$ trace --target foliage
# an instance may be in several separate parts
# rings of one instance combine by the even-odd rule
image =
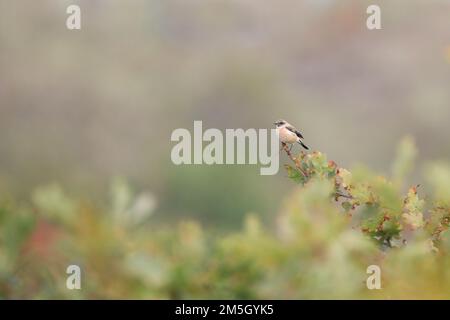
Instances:
[[[256,214],[248,214],[242,230],[222,235],[203,228],[193,221],[184,221],[174,225],[153,224],[151,213],[155,205],[153,197],[147,193],[137,194],[121,179],[112,184],[110,204],[100,208],[71,197],[56,185],[39,188],[32,195],[30,204],[21,204],[9,199],[3,199],[0,205],[0,298],[140,298],[144,299],[173,298],[386,298],[450,298],[450,233],[448,229],[450,218],[450,166],[445,163],[432,163],[425,167],[424,174],[427,184],[424,188],[416,185],[405,188],[405,179],[411,173],[416,152],[412,139],[405,139],[400,146],[392,171],[392,180],[382,177],[363,167],[357,167],[350,171],[339,167],[320,152],[304,153],[291,157],[294,165],[286,165],[288,176],[298,185],[282,206],[274,219],[274,227],[262,225]],[[66,267],[75,263],[82,268],[82,290],[66,289]],[[374,264],[380,266],[382,274],[382,290],[369,290],[366,285],[367,267]],[[428,197],[421,192],[426,188]]]

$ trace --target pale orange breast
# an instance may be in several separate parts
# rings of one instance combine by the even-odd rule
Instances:
[[[288,143],[294,143],[298,141],[298,138],[296,134],[290,131],[283,127],[284,128],[278,128],[278,134],[281,142]]]

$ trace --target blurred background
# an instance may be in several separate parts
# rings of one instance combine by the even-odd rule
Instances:
[[[389,174],[399,139],[410,134],[418,148],[417,169],[431,160],[450,159],[450,2],[445,0],[339,0],[160,0],[63,0],[0,1],[0,298],[132,298],[235,298],[361,297],[359,290],[365,279],[366,262],[377,256],[358,234],[343,228],[341,241],[331,245],[321,238],[336,239],[332,226],[314,220],[316,204],[321,202],[334,218],[337,209],[328,205],[327,184],[292,196],[293,186],[282,167],[276,176],[260,176],[258,166],[175,166],[170,159],[172,130],[180,127],[192,130],[194,120],[203,120],[203,128],[272,128],[275,119],[284,118],[302,130],[306,144],[347,168],[362,163],[382,174]],[[285,253],[286,244],[262,231],[258,221],[271,227],[286,204],[303,198],[308,217],[300,225],[303,237]],[[416,268],[401,280],[397,293],[430,292],[431,297],[443,297],[450,287],[450,273],[445,283],[440,272],[435,272],[418,292],[407,285]],[[71,263],[80,264],[90,279],[82,293],[66,291],[64,269]],[[81,5],[82,30],[66,30],[66,7],[71,4]],[[368,31],[366,9],[371,3],[381,6],[382,30]],[[320,252],[313,257],[308,241],[319,242],[332,253],[325,264]],[[393,264],[403,273],[405,264],[412,267],[423,261],[416,251],[405,251],[408,263]],[[434,179],[446,187],[450,181],[450,169],[434,170]],[[429,291],[431,283],[448,285],[436,294]],[[422,184],[422,176],[414,171],[409,179]],[[330,280],[338,278],[340,291],[335,291]],[[308,233],[326,225],[324,233]],[[263,273],[271,280],[255,281]],[[280,165],[290,161],[283,155]]]
[[[415,137],[422,158],[444,158],[450,155],[450,89],[450,5],[448,1],[377,1],[382,10],[382,30],[369,31],[366,27],[366,7],[374,1],[298,1],[214,0],[120,1],[116,0],[62,1],[2,1],[0,5],[0,191],[25,198],[37,186],[57,181],[69,192],[95,201],[104,196],[113,176],[124,177],[134,188],[149,190],[157,200],[155,218],[164,219],[191,216],[213,225],[227,228],[240,223],[242,215],[252,210],[266,217],[277,208],[282,197],[289,189],[281,169],[277,177],[260,177],[258,166],[174,166],[170,160],[170,133],[176,128],[192,128],[194,120],[202,120],[205,128],[271,128],[274,119],[285,118],[303,130],[307,142],[313,149],[324,152],[342,166],[363,162],[378,170],[386,170],[399,138],[407,132]],[[65,28],[66,8],[70,4],[80,4],[82,12],[82,31],[70,31]]]

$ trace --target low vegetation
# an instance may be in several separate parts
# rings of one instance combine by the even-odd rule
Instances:
[[[176,225],[156,225],[151,221],[152,198],[144,194],[134,194],[125,182],[119,180],[112,185],[110,202],[100,208],[68,196],[57,184],[36,189],[28,203],[19,203],[12,199],[3,199],[0,204],[0,298],[136,298],[140,299],[171,298],[241,298],[245,299],[376,298],[450,298],[450,233],[448,229],[450,218],[450,165],[446,163],[432,163],[425,166],[423,172],[424,185],[407,184],[410,176],[421,176],[412,168],[417,151],[411,139],[405,139],[400,146],[389,178],[378,175],[363,167],[356,167],[350,171],[340,167],[320,152],[293,154],[286,148],[291,162],[286,167],[288,177],[297,185],[274,216],[273,225],[263,225],[256,214],[248,214],[241,231],[223,234],[206,230],[194,221],[180,222]],[[80,265],[82,272],[82,290],[66,289],[66,267],[71,264]],[[381,272],[381,289],[369,290],[366,285],[370,265],[379,265]]]

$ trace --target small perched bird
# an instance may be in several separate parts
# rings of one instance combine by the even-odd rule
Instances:
[[[294,127],[284,120],[280,119],[273,124],[275,125],[280,141],[283,143],[287,144],[291,144],[292,148],[292,144],[296,142],[300,144],[301,146],[307,150],[309,150],[309,148],[302,142],[303,136],[300,131],[299,131]]]

